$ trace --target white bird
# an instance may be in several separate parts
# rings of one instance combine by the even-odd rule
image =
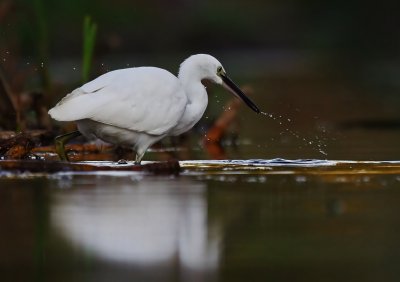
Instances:
[[[135,163],[139,164],[148,148],[158,141],[167,136],[176,136],[189,130],[200,120],[208,104],[207,92],[201,80],[208,80],[224,86],[243,101],[257,113],[261,113],[258,107],[230,80],[220,62],[212,56],[203,54],[189,56],[180,66],[178,77],[163,69],[152,67],[141,67],[122,69],[108,72],[76,89],[66,96],[48,112],[53,119],[60,121],[75,121],[79,131],[56,137],[56,146],[57,152],[62,160],[68,160],[64,150],[64,143],[68,140],[81,134],[90,139],[98,138],[112,144],[131,147],[136,153]]]

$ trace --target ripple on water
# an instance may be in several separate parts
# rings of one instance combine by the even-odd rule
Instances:
[[[230,166],[274,166],[278,167],[281,166],[285,167],[296,166],[304,167],[323,166],[330,166],[337,165],[338,161],[325,160],[317,159],[301,159],[291,160],[279,158],[275,158],[273,159],[260,159],[238,160],[210,160],[188,161],[181,161],[180,163],[182,167],[193,166],[208,166],[206,165],[215,166],[221,166],[221,167],[229,165]]]
[[[302,159],[290,160],[279,158],[273,159],[261,159],[239,160],[212,160],[190,161],[181,161],[180,164],[185,174],[195,173],[206,174],[210,173],[217,174],[253,174],[264,175],[268,174],[303,175],[312,175],[316,176],[329,175],[338,177],[355,175],[359,176],[366,175],[400,175],[400,161],[343,161],[331,160],[309,159]]]

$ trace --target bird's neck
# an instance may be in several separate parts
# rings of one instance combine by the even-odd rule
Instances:
[[[189,110],[193,116],[194,117],[199,120],[203,114],[207,106],[208,102],[208,97],[207,92],[204,86],[201,82],[202,81],[191,81],[193,82],[184,83],[183,86],[189,102],[186,110]]]
[[[186,131],[194,126],[200,119],[204,113],[208,103],[208,98],[206,90],[204,86],[199,79],[192,79],[189,77],[182,76],[180,73],[179,78],[181,82],[184,90],[188,99],[188,104],[187,102],[186,108],[181,118],[179,126],[175,130],[174,134],[180,134]]]
[[[182,69],[179,73],[178,78],[180,81],[185,91],[189,101],[189,103],[196,103],[201,102],[205,100],[207,104],[207,93],[204,86],[201,82],[202,78],[195,72],[191,71],[188,69]]]
[[[208,103],[208,99],[207,92],[204,86],[201,81],[205,78],[203,73],[199,69],[195,62],[188,59],[182,63],[179,71],[178,78],[181,83],[186,94],[188,99],[188,103],[186,109],[186,115],[190,115],[190,118],[197,121],[201,118],[206,108]]]

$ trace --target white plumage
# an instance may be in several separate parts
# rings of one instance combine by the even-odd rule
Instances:
[[[251,102],[227,76],[219,61],[210,55],[198,54],[188,58],[181,65],[178,77],[165,70],[154,67],[142,67],[122,69],[109,72],[78,88],[66,96],[53,108],[49,112],[52,118],[61,121],[76,121],[79,131],[89,139],[98,138],[110,143],[132,147],[137,153],[136,162],[140,162],[147,148],[167,135],[178,135],[192,128],[202,116],[208,103],[207,92],[201,82],[204,79],[208,79],[218,84],[224,84],[247,103],[254,111],[259,112],[258,108]]]

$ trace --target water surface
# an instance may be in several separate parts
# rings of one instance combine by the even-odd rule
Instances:
[[[257,160],[203,161],[181,161],[183,170],[180,176],[154,176],[137,172],[61,173],[46,175],[21,174],[15,175],[4,173],[0,179],[0,216],[2,225],[0,263],[2,281],[266,281],[397,281],[400,274],[398,266],[400,262],[400,216],[400,162],[374,162],[308,160],[261,159]]]

